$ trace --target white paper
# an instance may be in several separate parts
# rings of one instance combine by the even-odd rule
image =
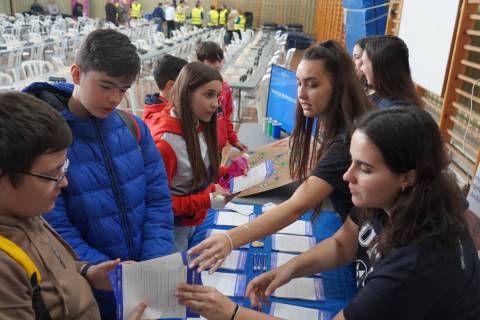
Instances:
[[[273,253],[271,254],[276,254],[277,259],[276,264],[274,267],[272,264],[272,268],[276,268],[286,263],[292,259],[298,256],[299,255],[286,253],[280,252],[276,252],[278,253]]]
[[[328,314],[316,309],[308,308],[292,305],[275,302],[273,302],[271,306],[271,310],[273,310],[272,316],[290,320],[324,320],[330,319],[330,316]]]
[[[216,225],[235,226],[239,226],[243,224],[245,224],[249,222],[249,217],[238,213],[237,212],[225,211],[219,211],[218,213],[218,217],[216,221]]]
[[[306,221],[298,220],[293,223],[278,231],[278,233],[283,234],[306,235],[311,236],[312,225],[310,221]],[[306,231],[308,230],[309,232]]]
[[[171,255],[141,262],[122,265],[122,286],[123,308],[123,318],[128,319],[134,308],[141,302],[145,302],[148,306],[141,319],[183,318],[186,316],[186,308],[178,303],[174,293],[177,287],[182,283],[187,282],[187,268],[183,263],[181,253],[176,253]]]
[[[262,207],[262,212],[265,212],[277,206],[276,204],[272,202],[267,202],[269,203],[265,203]]]
[[[292,259],[298,256],[299,255],[281,252],[272,252],[271,256],[272,260],[271,265],[271,269],[277,268],[282,265],[286,263]],[[275,263],[274,264],[273,258],[275,255],[276,259]],[[318,273],[314,275],[317,276],[321,276],[321,273]]]
[[[204,286],[210,286],[215,288],[223,294],[229,296],[235,296],[235,290],[238,276],[237,274],[227,273],[216,272],[210,275],[207,271],[203,271],[201,274],[202,281]]]
[[[237,250],[233,250],[227,257],[223,263],[220,268],[222,269],[237,270],[238,266],[239,260],[241,256],[246,254],[247,253],[243,252]]]
[[[287,252],[299,253],[304,252],[310,249],[315,243],[315,239],[311,237],[294,235],[278,234],[273,234],[272,237],[272,250]]]
[[[224,233],[225,232],[229,230],[217,229],[210,229],[207,231],[207,235],[210,236],[212,236],[216,234]]]
[[[225,208],[226,208],[247,216],[252,214],[254,210],[254,205],[237,204],[235,203],[230,202],[226,204]]]
[[[263,182],[267,177],[267,165],[265,161],[263,163],[253,168],[248,171],[246,176],[241,176],[235,177],[231,183],[231,193],[237,193],[259,184]]]
[[[276,289],[272,296],[284,298],[290,298],[307,300],[311,300],[315,301],[317,298],[315,287],[315,280],[319,280],[312,278],[297,278],[292,280],[286,284]]]

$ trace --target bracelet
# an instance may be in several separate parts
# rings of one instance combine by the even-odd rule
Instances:
[[[231,237],[227,232],[220,233],[223,235],[228,239],[231,249],[232,252],[234,248],[234,246],[233,241]]]
[[[247,238],[249,241],[250,242],[251,229],[250,228],[249,223],[244,223],[246,224],[242,224],[241,227],[244,227],[247,231]]]
[[[235,320],[236,317],[239,312],[240,307],[239,304],[236,304],[234,312],[231,317],[230,320]]]
[[[83,265],[80,271],[80,275],[84,277],[85,279],[86,277],[87,271],[94,265],[90,263],[86,263],[88,264]]]
[[[243,224],[241,226],[245,228],[248,232],[252,232],[251,231],[250,227],[248,223]]]

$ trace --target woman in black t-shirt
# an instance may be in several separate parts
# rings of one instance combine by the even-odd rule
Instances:
[[[262,214],[251,223],[232,229],[225,233],[212,236],[190,250],[188,254],[201,254],[192,261],[192,266],[200,264],[200,271],[210,267],[213,273],[234,248],[274,233],[297,220],[301,215],[312,208],[319,212],[322,201],[329,196],[336,211],[345,220],[352,206],[350,193],[347,184],[342,180],[342,176],[349,166],[348,141],[353,131],[353,121],[371,107],[363,91],[362,85],[357,77],[350,57],[343,47],[332,39],[307,50],[296,71],[298,90],[295,127],[291,139],[290,174],[302,183],[288,200]]]
[[[429,114],[416,107],[408,106],[380,110],[367,115],[357,125],[351,141],[350,152],[353,162],[343,178],[348,181],[354,205],[362,209],[355,209],[336,233],[313,248],[276,269],[257,277],[248,284],[247,291],[253,306],[258,305],[263,297],[268,296],[277,288],[294,278],[315,274],[356,260],[359,292],[349,305],[336,316],[335,320],[409,319],[436,320],[442,319],[471,320],[480,320],[480,266],[476,250],[467,229],[464,215],[465,201],[456,183],[447,171],[448,160],[437,125]]]

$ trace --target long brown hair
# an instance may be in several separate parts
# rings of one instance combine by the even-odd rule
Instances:
[[[403,100],[411,104],[419,107],[423,107],[423,102],[416,92],[414,83],[411,76],[411,72],[409,62],[409,52],[407,47],[403,40],[395,36],[388,35],[370,37],[365,45],[365,52],[368,58],[371,62],[374,80],[373,86],[377,94],[381,97],[390,100]]]
[[[329,40],[319,44],[315,47],[308,49],[304,55],[303,60],[314,60],[322,63],[332,82],[333,90],[328,109],[320,116],[310,118],[305,116],[297,98],[296,121],[292,136],[290,140],[291,151],[289,167],[291,176],[301,182],[307,178],[311,170],[320,160],[326,148],[341,131],[346,130],[347,140],[352,136],[354,119],[372,107],[370,103],[366,97],[362,86],[355,73],[353,62],[344,48],[337,41]],[[314,130],[314,143],[310,144],[313,131]],[[317,151],[317,141],[321,145]],[[315,118],[318,119],[314,129]]]
[[[401,191],[390,209],[390,219],[382,209],[365,209],[363,217],[369,219],[374,215],[378,215],[384,221],[385,229],[376,241],[372,242],[371,247],[375,246],[375,250],[382,256],[396,248],[418,244],[427,238],[435,239],[435,243],[444,248],[450,248],[469,235],[464,214],[466,207],[465,200],[453,177],[448,173],[447,168],[449,162],[438,127],[434,119],[426,112],[415,106],[406,106],[383,109],[366,115],[356,124],[356,128],[366,135],[373,145],[378,148],[387,167],[395,174],[403,174],[415,169],[415,180],[413,184]],[[377,254],[373,254],[372,258],[377,258]]]
[[[175,108],[178,112],[181,120],[181,125],[193,176],[193,187],[194,189],[200,185],[209,177],[209,170],[211,170],[211,175],[212,179],[216,180],[219,174],[220,156],[218,149],[217,134],[217,119],[215,113],[211,118],[209,122],[198,121],[206,141],[210,164],[210,168],[206,168],[205,164],[202,158],[198,132],[191,107],[193,102],[192,97],[193,92],[198,88],[214,80],[223,81],[219,72],[205,64],[198,62],[192,62],[183,67],[172,89],[172,100]]]

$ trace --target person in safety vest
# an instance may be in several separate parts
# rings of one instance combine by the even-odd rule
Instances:
[[[131,5],[130,14],[130,18],[135,19],[140,19],[142,16],[142,7],[141,2],[140,4],[138,0],[134,0]]]
[[[195,7],[192,9],[191,14],[191,24],[199,28],[203,28],[202,27],[204,16],[204,11],[202,7],[201,6],[200,1],[197,1]]]
[[[242,38],[241,31],[245,31],[246,18],[245,17],[243,14],[243,11],[240,9],[238,9],[238,15],[234,20],[234,33],[235,31],[238,35],[240,39]]]
[[[235,21],[234,26],[234,30],[239,30],[245,31],[246,19],[244,15],[242,10],[240,9],[238,9],[239,14]]]
[[[227,4],[222,4],[222,9],[220,10],[219,17],[219,26],[224,26],[226,25],[228,21],[229,11],[226,5]]]
[[[209,19],[208,26],[211,28],[217,28],[219,25],[219,13],[217,9],[216,9],[214,5],[213,6],[212,4],[211,9],[209,12]]]
[[[186,11],[184,0],[180,0],[179,4],[176,6],[175,13],[175,17],[174,19],[175,23],[175,27],[176,29],[180,29],[180,27],[184,25],[186,18],[185,9]]]

